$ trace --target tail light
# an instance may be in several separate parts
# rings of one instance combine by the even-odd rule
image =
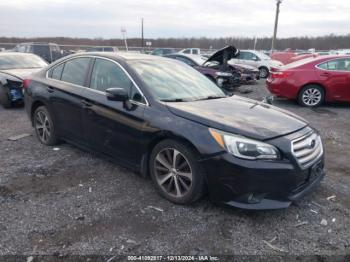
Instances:
[[[291,74],[292,76],[292,72],[290,71],[278,71],[274,72],[271,72],[271,77],[274,78],[285,78],[290,76]]]
[[[23,89],[27,89],[29,87],[31,80],[32,79],[24,79],[23,82]]]

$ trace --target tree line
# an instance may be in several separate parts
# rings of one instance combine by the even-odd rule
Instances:
[[[233,45],[241,49],[254,49],[255,38],[245,37],[226,37],[214,38],[202,37],[194,38],[160,38],[154,39],[144,38],[144,46],[146,42],[152,42],[152,48],[157,47],[187,48],[189,47],[205,49],[218,49],[228,45]],[[314,48],[318,50],[347,49],[350,48],[350,34],[346,35],[334,35],[330,35],[315,37],[300,37],[278,38],[275,45],[277,50],[284,50],[288,48],[295,49],[307,49]],[[97,46],[124,46],[124,39],[83,38],[57,37],[24,38],[14,37],[0,37],[0,42],[4,47],[3,43],[43,42],[52,42],[61,45]],[[258,50],[269,50],[271,47],[271,37],[261,37],[256,39],[256,44],[255,48]],[[142,43],[141,38],[129,38],[127,41],[129,47],[141,47]]]

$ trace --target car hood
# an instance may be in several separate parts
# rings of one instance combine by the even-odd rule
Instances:
[[[41,70],[43,68],[31,68],[27,69],[14,69],[0,70],[0,72],[2,72],[18,78],[22,80],[32,74]]]
[[[224,131],[260,140],[265,140],[288,134],[303,128],[309,124],[305,120],[289,112],[267,104],[253,100],[237,96],[233,96],[227,98],[186,102],[166,103],[167,107],[173,114],[199,123],[211,127]]]
[[[208,62],[218,62],[220,65],[224,63],[225,61],[225,55],[226,57],[226,61],[227,61],[235,57],[239,54],[239,50],[236,47],[232,46],[227,46],[217,51],[210,56],[203,64],[204,64]]]

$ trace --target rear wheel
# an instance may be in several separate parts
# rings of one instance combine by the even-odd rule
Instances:
[[[298,98],[298,103],[303,106],[310,107],[315,107],[321,105],[324,101],[324,92],[323,88],[317,85],[306,85],[300,92]]]
[[[204,174],[196,159],[196,153],[185,144],[172,140],[165,140],[156,145],[151,154],[150,159],[150,174],[155,185],[160,194],[165,198],[176,204],[189,204],[199,199],[203,195],[204,189]]]
[[[7,93],[5,87],[3,87],[0,83],[0,104],[5,108],[10,108],[12,105]]]
[[[52,117],[48,110],[45,106],[39,106],[35,111],[33,117],[33,122],[37,138],[42,144],[49,145],[49,146],[56,145],[58,142],[56,135],[54,123],[52,119]]]
[[[268,68],[264,67],[260,67],[259,70],[259,78],[267,78],[269,74],[269,72]]]

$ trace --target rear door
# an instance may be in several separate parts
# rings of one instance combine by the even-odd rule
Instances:
[[[343,101],[350,101],[350,58],[342,58],[340,59],[335,59],[327,61],[321,64],[317,65],[317,69],[316,71],[320,80],[322,81],[327,88],[327,92],[334,100]]]
[[[144,111],[147,106],[145,100],[135,84],[123,68],[123,67],[116,62],[102,58],[96,58],[91,73],[90,80],[90,84],[83,109],[83,128],[85,132],[85,138],[94,149],[129,165],[136,163],[140,163],[142,153],[140,149],[142,138],[144,121],[143,118]],[[129,93],[130,101],[125,102],[113,101],[108,100],[105,91],[105,89],[116,87],[124,88]]]
[[[86,91],[88,70],[92,59],[87,57],[81,57],[69,60],[56,66],[49,71],[49,78],[51,78],[50,85],[47,90],[50,94],[50,101],[52,110],[54,111],[55,121],[57,125],[59,135],[68,140],[81,144],[85,144],[82,126],[82,102]]]

